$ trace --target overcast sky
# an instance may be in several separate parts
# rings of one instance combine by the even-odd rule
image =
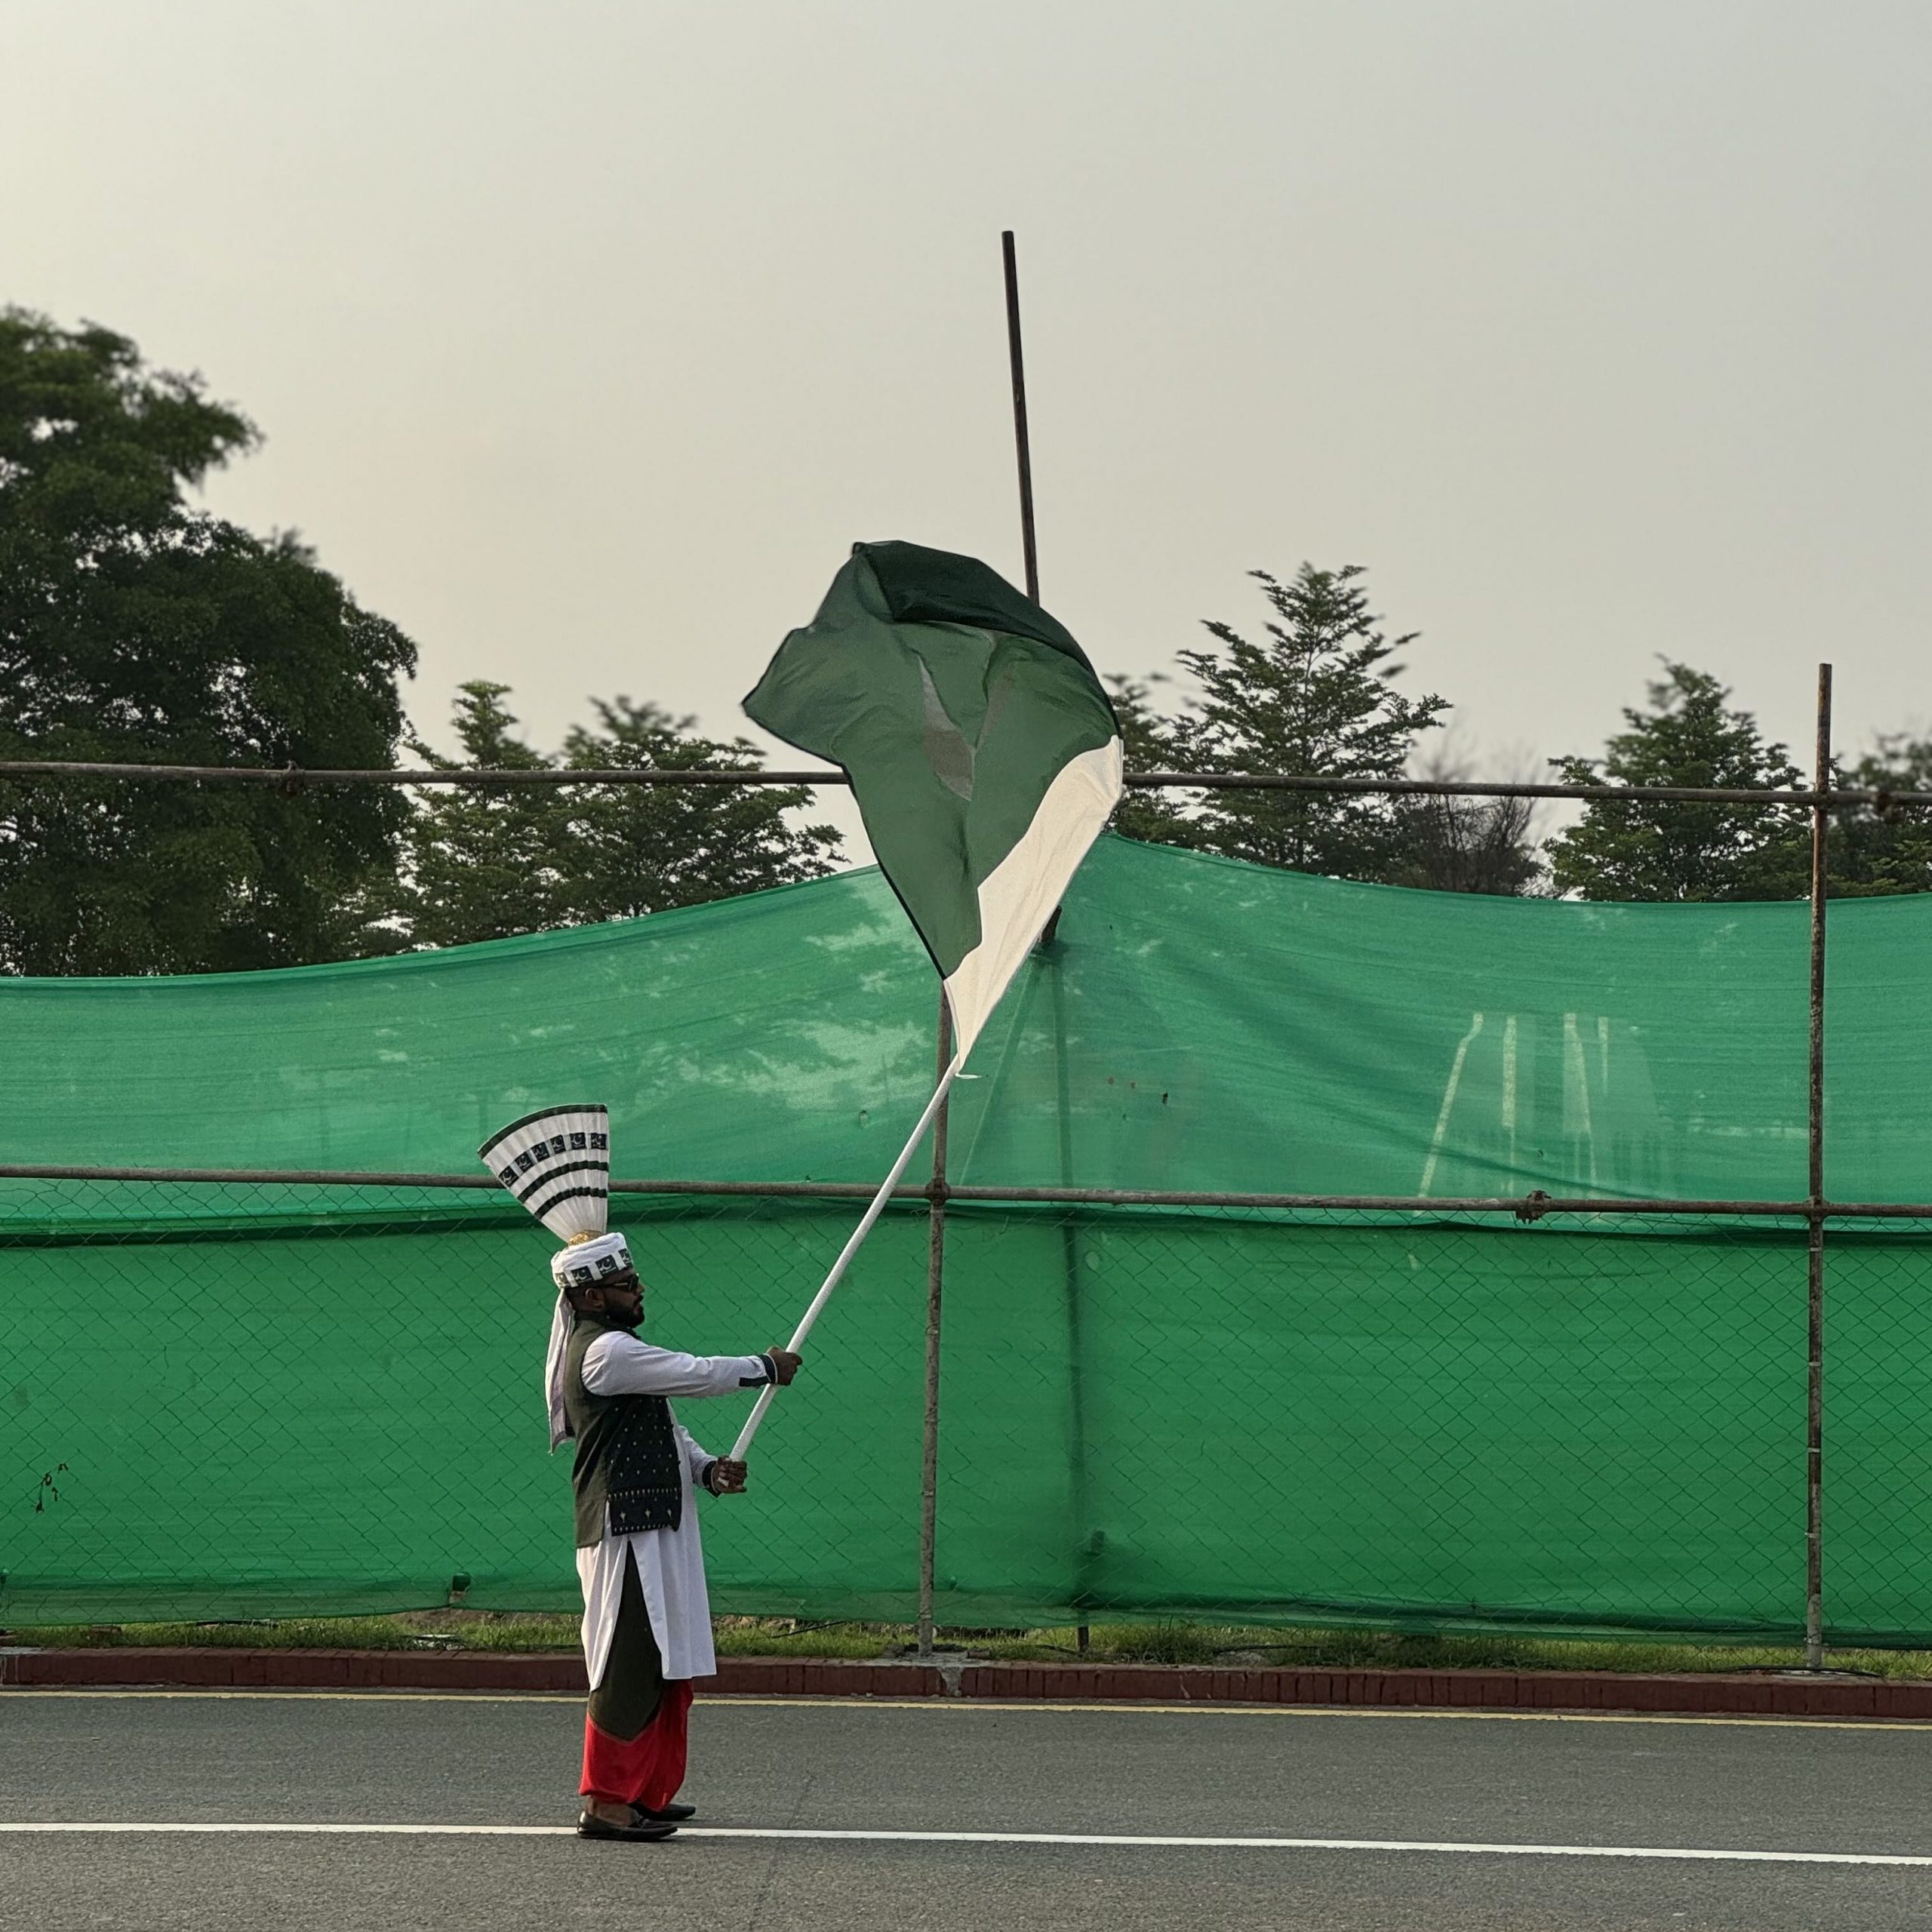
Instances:
[[[422,648],[411,713],[437,736],[460,678],[500,678],[539,742],[553,744],[592,692],[653,698],[721,734],[783,631],[806,620],[854,538],[900,537],[974,552],[1020,577],[998,232],[1018,231],[1033,414],[1043,596],[1106,670],[1158,669],[1211,617],[1258,618],[1246,569],[1360,561],[1392,626],[1422,631],[1404,684],[1453,698],[1465,737],[1491,766],[1599,746],[1665,651],[1720,673],[1775,733],[1807,746],[1815,663],[1835,660],[1842,740],[1929,721],[1927,524],[1930,8],[1921,0],[1188,0],[1183,4],[596,0],[0,0],[0,300],[114,326],[254,417],[267,445],[211,487],[212,505],[257,528],[297,527],[365,603],[401,623]]]

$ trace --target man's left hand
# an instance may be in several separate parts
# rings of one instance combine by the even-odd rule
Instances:
[[[713,1461],[706,1474],[706,1485],[714,1495],[744,1493],[748,1478],[748,1465],[743,1460],[720,1457]]]

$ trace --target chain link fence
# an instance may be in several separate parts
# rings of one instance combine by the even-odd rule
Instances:
[[[704,1509],[718,1610],[1008,1625],[1131,1616],[1422,1629],[1707,1634],[1851,1644],[1932,1642],[1932,1423],[1922,1387],[1932,1356],[1932,1204],[1833,1203],[1824,1187],[1826,864],[1832,813],[1924,808],[1932,796],[1835,787],[1828,666],[1820,666],[1813,784],[1792,790],[1340,778],[1313,774],[1138,773],[1133,786],[1601,801],[1638,816],[1673,802],[1810,813],[1813,830],[1806,1195],[1801,1201],[1487,1201],[965,1189],[905,1189],[866,1247],[758,1445],[751,1494]],[[13,1622],[573,1606],[565,1460],[545,1458],[538,1371],[548,1319],[547,1238],[482,1182],[413,1176],[222,1174],[0,1168],[0,1263],[14,1318],[0,1337],[0,1617]],[[784,1336],[851,1223],[864,1187],[632,1183],[622,1211],[651,1281],[651,1332],[703,1353],[752,1350]],[[198,785],[844,784],[838,771],[320,772],[10,761],[10,777]],[[685,1417],[715,1447],[736,1433],[738,1404]]]
[[[1021,1626],[1124,1618],[1549,1632],[1680,1632],[1795,1641],[1806,1629],[1807,1217],[1491,1212],[990,1199],[977,1189],[945,1204],[931,1537],[921,1537],[931,1201],[909,1189],[868,1243],[759,1441],[749,1495],[701,1506],[716,1608],[723,1612]],[[0,1340],[0,1436],[13,1485],[1,1612],[9,1623],[360,1613],[449,1604],[499,1610],[572,1608],[566,1455],[546,1458],[540,1371],[549,1318],[549,1235],[486,1189],[358,1183],[7,1179],[0,1258],[17,1316]],[[1832,1224],[1824,1559],[1829,1640],[1903,1644],[1932,1638],[1932,1556],[1922,1554],[1932,1420],[1922,1395],[1932,1248],[1918,1223],[1845,1218]],[[650,1283],[648,1333],[697,1352],[744,1352],[781,1340],[854,1218],[856,1189],[635,1193],[614,1204]],[[744,1405],[681,1404],[700,1441],[728,1447]]]

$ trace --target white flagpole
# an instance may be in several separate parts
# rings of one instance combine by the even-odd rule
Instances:
[[[920,1142],[924,1138],[963,1062],[963,1055],[956,1055],[945,1071],[906,1145],[803,1315],[787,1346],[791,1352],[798,1352],[855,1254],[880,1216]],[[776,1392],[777,1384],[768,1385],[761,1391],[730,1454],[733,1460],[743,1460]]]

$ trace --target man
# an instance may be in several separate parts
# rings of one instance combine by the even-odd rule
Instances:
[[[752,1356],[704,1358],[657,1348],[638,1339],[645,1292],[622,1234],[578,1238],[552,1259],[560,1297],[546,1374],[553,1442],[574,1437],[577,1446],[573,1470],[577,1565],[586,1604],[582,1634],[591,1689],[586,1724],[580,1836],[634,1841],[666,1839],[695,1807],[672,1801],[685,1776],[691,1681],[716,1669],[694,1488],[699,1483],[714,1495],[741,1493],[747,1484],[745,1463],[710,1456],[672,1417],[667,1398],[729,1395],[794,1380],[800,1357],[778,1347]]]

